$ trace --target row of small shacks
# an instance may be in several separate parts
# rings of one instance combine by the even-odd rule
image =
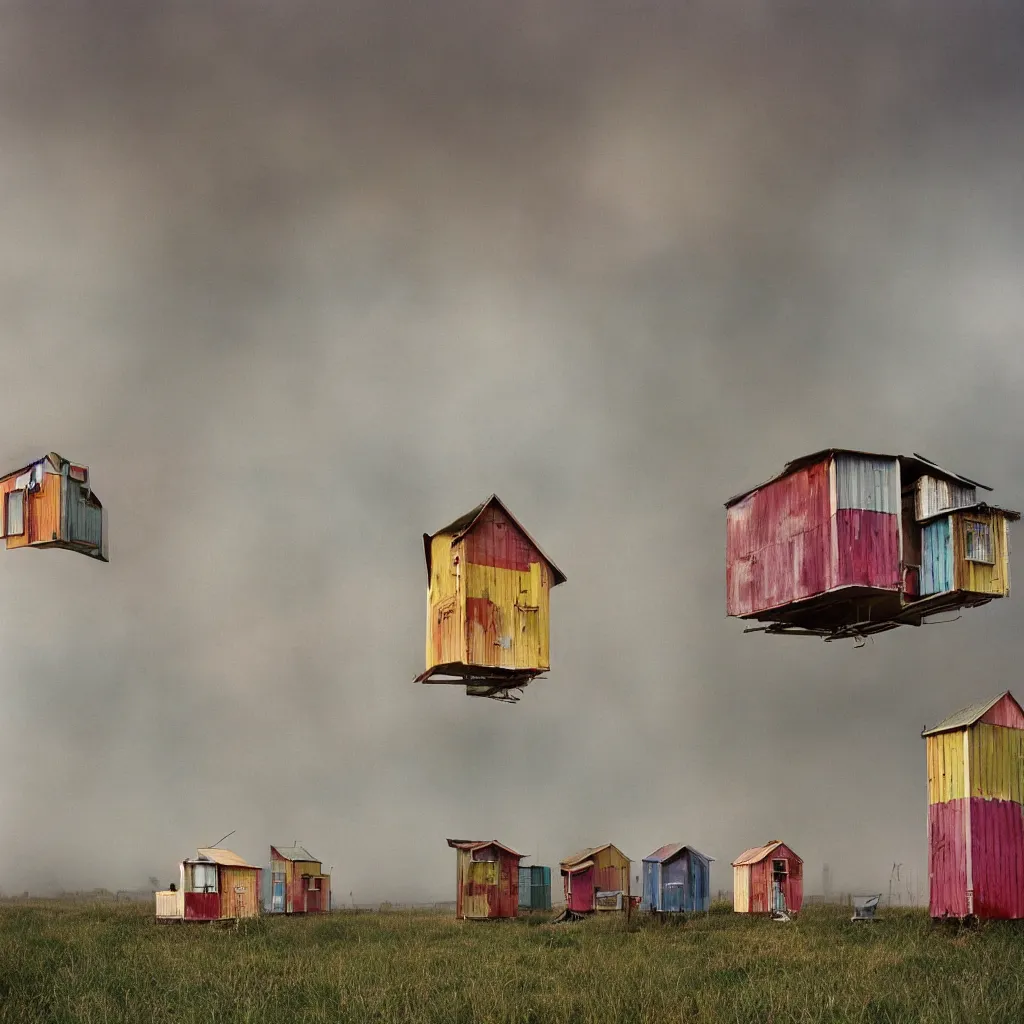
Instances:
[[[678,843],[663,846],[643,859],[643,892],[639,899],[632,897],[630,886],[630,859],[616,846],[610,843],[578,851],[560,862],[566,914],[575,917],[610,911],[625,911],[631,904],[656,914],[707,912],[710,907],[710,864],[715,860],[691,846]],[[457,851],[456,915],[460,920],[514,918],[520,909],[551,910],[550,867],[521,867],[525,855],[498,841],[448,839],[448,845]],[[798,914],[802,903],[802,859],[779,840],[744,851],[734,862],[734,910],[741,913]],[[524,896],[524,883],[529,886],[529,894]]]
[[[179,883],[166,890],[155,892],[156,920],[165,922],[184,921],[207,922],[237,920],[256,916],[264,909],[272,913],[293,914],[327,912],[331,907],[330,875],[323,872],[321,863],[303,847],[297,845],[290,847],[270,847],[270,869],[248,863],[232,851],[221,848],[199,848],[195,858],[187,858],[180,863]]]

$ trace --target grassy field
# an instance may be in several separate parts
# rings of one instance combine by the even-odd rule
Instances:
[[[658,925],[644,916],[552,926],[547,915],[510,922],[459,923],[441,913],[337,913],[325,918],[260,919],[234,927],[155,924],[147,906],[39,903],[0,905],[0,1022],[188,1021],[307,1022],[361,1021],[484,1024],[647,1022],[964,1022],[1024,1020],[1024,931],[1010,924],[990,924],[972,932],[931,925],[922,910],[884,911],[878,923],[852,925],[844,908],[811,908],[791,925],[734,915],[725,907],[682,924]]]

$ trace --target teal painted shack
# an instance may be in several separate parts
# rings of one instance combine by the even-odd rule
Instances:
[[[519,909],[547,911],[551,910],[551,867],[533,865],[519,868]]]
[[[707,912],[710,907],[710,864],[714,859],[703,854],[692,847],[681,844],[668,844],[643,859],[643,887],[642,906],[651,912],[664,913]]]

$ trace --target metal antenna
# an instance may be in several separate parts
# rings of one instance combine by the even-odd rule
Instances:
[[[235,833],[236,830],[233,830],[224,836],[214,844],[212,844],[209,848],[213,849],[218,847],[219,842],[221,842],[228,838]]]

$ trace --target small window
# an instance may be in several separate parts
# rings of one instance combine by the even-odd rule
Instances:
[[[14,490],[7,493],[5,497],[5,511],[4,520],[6,536],[16,536],[23,535],[25,531],[24,520],[24,504],[25,490]]]
[[[193,865],[193,892],[208,893],[217,893],[217,866],[212,863],[198,863]]]
[[[773,860],[773,872],[777,874],[785,874],[787,871],[786,860]]]
[[[320,886],[320,882],[319,878],[315,877],[310,877],[309,882],[308,888],[312,891],[319,890]]]
[[[994,557],[990,524],[971,520],[965,520],[965,558],[970,561],[987,564],[994,564]]]

